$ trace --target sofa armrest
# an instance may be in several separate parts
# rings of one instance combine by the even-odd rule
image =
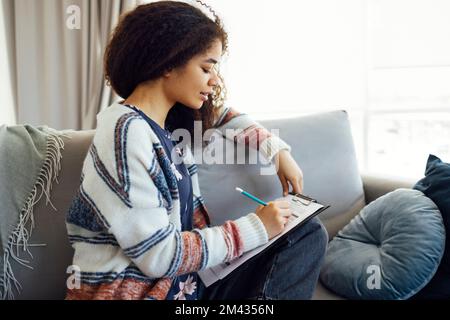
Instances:
[[[418,179],[416,180],[403,178],[383,176],[366,174],[362,174],[363,187],[365,195],[366,204],[367,204],[378,198],[383,195],[392,191],[399,188],[412,188]]]

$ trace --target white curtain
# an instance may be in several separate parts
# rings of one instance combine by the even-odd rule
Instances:
[[[13,5],[13,0],[3,0],[0,4],[0,45],[0,58],[0,95],[2,98],[2,102],[0,105],[0,125],[6,124],[7,125],[14,125],[16,122],[15,106],[16,104],[14,100],[15,98],[15,73],[14,68],[15,64],[14,59],[15,56],[14,51],[14,47],[8,44],[12,44],[12,37],[14,34],[14,25],[13,20],[7,13],[11,12]]]
[[[17,123],[27,123],[37,125],[45,124],[56,129],[91,129],[96,127],[96,114],[113,101],[114,97],[111,88],[106,86],[103,77],[103,55],[110,33],[118,21],[120,14],[135,7],[141,0],[7,0],[10,4],[4,8],[11,21],[8,32],[9,38],[8,42],[12,75],[15,82],[14,98],[17,117]]]

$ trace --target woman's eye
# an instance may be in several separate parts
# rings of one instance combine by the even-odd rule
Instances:
[[[205,73],[209,74],[211,72],[209,70],[202,68],[204,72]]]

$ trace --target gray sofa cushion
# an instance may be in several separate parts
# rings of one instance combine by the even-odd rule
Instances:
[[[264,127],[271,129],[278,129],[280,137],[292,146],[292,155],[302,168],[304,175],[304,193],[331,207],[319,216],[327,228],[330,238],[349,221],[364,205],[364,195],[361,178],[358,168],[348,116],[345,111],[334,111],[287,119],[282,119],[260,122]],[[248,164],[250,159],[255,158],[255,151],[246,156],[246,164],[199,164],[199,171],[200,186],[212,219],[212,224],[219,224],[228,219],[233,219],[254,210],[256,206],[253,202],[245,199],[234,190],[237,185],[265,200],[275,199],[282,195],[281,185],[273,167],[271,175],[261,175],[262,170],[269,171],[268,166],[262,160],[257,164]],[[225,148],[217,148],[224,150],[236,148],[233,142],[228,140],[219,142],[215,140],[212,144],[224,144]]]
[[[441,215],[439,210],[435,203],[419,191],[408,189],[398,189],[379,198],[368,205],[330,242],[320,277],[324,285],[342,296],[352,299],[407,299],[424,287],[436,272],[444,251],[445,231]]]

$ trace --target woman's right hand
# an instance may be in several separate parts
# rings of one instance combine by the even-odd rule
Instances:
[[[269,239],[271,239],[277,235],[282,232],[287,221],[292,212],[287,201],[272,201],[274,202],[269,202],[267,206],[258,206],[255,213],[260,219],[264,225],[266,229]]]

